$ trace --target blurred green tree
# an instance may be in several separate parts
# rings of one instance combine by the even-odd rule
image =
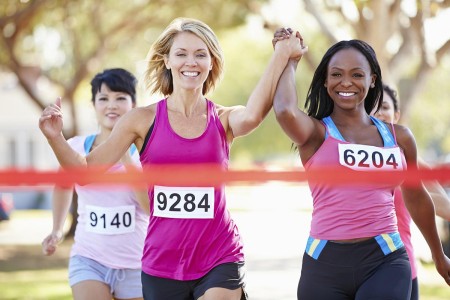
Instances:
[[[278,27],[290,25],[299,27],[306,36],[311,52],[303,58],[310,69],[298,76],[310,75],[323,53],[332,43],[344,38],[360,38],[368,41],[376,50],[383,69],[385,81],[398,88],[401,99],[402,123],[408,123],[412,104],[427,84],[427,80],[448,54],[450,45],[448,38],[432,48],[425,24],[433,21],[445,11],[449,11],[450,0],[413,1],[395,0],[362,1],[324,0],[273,1],[263,0],[244,1],[198,0],[143,0],[125,1],[55,0],[30,0],[26,1],[4,0],[0,6],[0,67],[15,73],[21,85],[35,105],[41,109],[55,98],[49,96],[48,82],[52,85],[53,94],[62,96],[66,113],[65,134],[68,138],[78,133],[76,100],[88,84],[89,78],[99,70],[108,67],[121,66],[132,70],[136,69],[137,62],[142,62],[152,42],[170,20],[178,16],[185,16],[198,18],[210,24],[220,36],[224,50],[230,49],[226,55],[226,75],[222,84],[213,95],[219,103],[228,104],[244,103],[258,79],[271,52],[268,46],[273,30]],[[249,137],[237,142],[232,152],[236,154],[262,155],[266,152],[276,153],[287,141],[278,129],[271,113],[267,121]],[[269,30],[258,30],[246,36],[233,34],[233,29],[247,22],[250,14],[262,20],[260,24]],[[291,15],[293,10],[298,11],[294,24],[286,24],[288,11]],[[307,88],[309,80],[299,81],[301,100]],[[274,18],[276,11],[273,6],[281,4],[282,8],[278,18]],[[270,135],[272,148],[267,151],[267,139]],[[225,42],[222,36],[228,36],[229,42]],[[229,74],[238,71],[239,77]],[[273,7],[265,10],[268,4]]]
[[[0,67],[15,73],[21,86],[26,92],[35,105],[42,109],[55,98],[48,99],[48,90],[42,91],[38,84],[43,82],[50,83],[62,98],[70,117],[65,124],[65,137],[70,137],[78,133],[78,125],[76,119],[75,95],[81,83],[100,70],[109,66],[120,66],[134,71],[136,61],[141,60],[148,50],[152,41],[173,18],[183,16],[201,19],[216,30],[233,27],[244,23],[247,15],[258,10],[264,0],[245,1],[241,0],[190,0],[186,1],[166,0],[102,1],[80,0],[75,1],[65,0],[32,0],[26,1],[4,0],[0,6]]]
[[[401,97],[402,123],[407,122],[410,115],[410,108],[426,84],[432,73],[446,57],[450,57],[450,36],[447,31],[450,8],[450,0],[413,1],[405,0],[379,0],[373,1],[351,0],[302,0],[298,10],[298,26],[303,29],[309,30],[313,28],[318,35],[308,36],[308,43],[314,45],[314,49],[323,49],[323,51],[316,50],[305,58],[309,61],[309,65],[314,68],[325,51],[330,45],[342,39],[358,39],[365,40],[374,47],[383,71],[383,79],[388,83],[398,88]],[[267,17],[266,26],[272,29],[280,26],[280,22]],[[315,41],[313,36],[321,35],[326,38]],[[309,16],[305,16],[304,11],[308,12]]]

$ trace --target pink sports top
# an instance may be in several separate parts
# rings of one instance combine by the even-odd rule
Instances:
[[[202,277],[217,265],[230,262],[239,262],[244,260],[243,247],[238,229],[226,207],[224,186],[198,187],[176,186],[156,186],[149,187],[150,211],[150,218],[142,261],[142,268],[145,273],[154,276],[179,280],[193,280]],[[207,122],[205,131],[198,137],[190,139],[179,136],[172,128],[169,122],[167,108],[167,98],[157,102],[157,109],[152,131],[141,151],[140,159],[143,167],[164,164],[216,164],[224,168],[228,168],[229,150],[225,132],[217,114],[214,103],[207,99]]]
[[[398,222],[398,230],[401,238],[404,244],[408,254],[411,267],[412,279],[415,279],[417,276],[417,267],[418,269],[417,262],[415,256],[411,238],[411,217],[405,205],[401,191],[398,187],[394,194],[394,200],[396,215]]]
[[[324,183],[316,183],[310,182],[309,184],[313,199],[313,210],[310,235],[315,239],[332,240],[342,240],[377,236],[381,234],[397,232],[397,221],[395,213],[393,200],[394,190],[398,183],[380,185],[368,184],[335,186]],[[367,145],[353,144],[346,142],[330,117],[325,117],[322,121],[326,128],[326,134],[324,142],[314,155],[305,163],[305,169],[310,170],[334,167],[338,170],[346,168],[350,168],[356,171],[381,170],[401,170],[407,166],[403,153],[397,145],[395,138],[390,131],[387,125],[375,118],[371,118],[384,141],[384,147],[376,147]]]
[[[89,185],[74,187],[78,196],[78,221],[75,233],[74,242],[71,251],[71,256],[78,255],[92,259],[108,267],[116,269],[141,269],[141,259],[145,237],[145,233],[148,223],[148,216],[141,208],[132,189],[126,186],[108,187]],[[73,149],[84,156],[89,154],[96,135],[78,136],[68,141]],[[125,172],[125,167],[120,164],[116,164],[107,172]],[[139,165],[139,157],[135,147],[131,147],[131,154],[134,161]]]

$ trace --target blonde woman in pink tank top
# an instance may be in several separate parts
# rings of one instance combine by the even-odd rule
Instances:
[[[223,54],[216,36],[209,26],[195,19],[178,18],[171,23],[154,42],[149,52],[145,81],[151,92],[163,95],[164,99],[157,103],[135,109],[123,116],[108,139],[86,156],[82,157],[72,150],[61,133],[62,123],[60,101],[44,109],[40,122],[40,127],[62,166],[110,165],[116,162],[133,143],[142,155],[141,162],[146,166],[157,164],[188,163],[193,164],[212,163],[226,169],[228,162],[228,149],[235,138],[249,134],[261,123],[271,108],[277,82],[290,58],[301,57],[304,51],[300,38],[294,37],[278,43],[265,71],[246,104],[228,107],[207,100],[206,96],[219,83],[223,70]],[[237,228],[226,209],[223,186],[187,187],[181,183],[176,186],[149,186],[150,219],[142,263],[143,269],[142,276],[144,299],[161,300],[195,299],[204,300],[225,299],[233,300],[246,299],[244,272],[244,258],[241,239]]]

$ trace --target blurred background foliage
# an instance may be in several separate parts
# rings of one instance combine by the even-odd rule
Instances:
[[[440,159],[450,152],[450,87],[448,83],[450,71],[450,0],[378,0],[374,1],[352,0],[226,0],[105,0],[101,1],[83,0],[2,0],[0,4],[0,72],[13,73],[17,78],[20,88],[24,90],[30,104],[41,110],[59,95],[63,97],[67,117],[65,132],[67,138],[81,132],[79,103],[89,103],[89,81],[94,74],[107,67],[125,67],[140,77],[145,66],[145,58],[151,44],[173,18],[180,16],[198,18],[211,26],[218,36],[225,53],[225,74],[222,83],[208,97],[223,105],[244,104],[262,73],[272,53],[271,39],[274,29],[284,25],[300,30],[309,48],[309,53],[304,57],[297,73],[299,97],[299,105],[303,106],[305,96],[314,70],[327,48],[338,40],[356,38],[368,41],[375,49],[381,64],[385,81],[398,89],[401,100],[402,122],[410,127],[416,136],[420,151],[434,160]],[[267,120],[249,136],[235,141],[232,151],[232,160],[243,164],[276,159],[292,152],[290,143],[270,113]],[[158,95],[150,95],[141,87],[139,105],[146,105],[157,100]]]

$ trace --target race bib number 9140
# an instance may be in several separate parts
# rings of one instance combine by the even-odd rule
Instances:
[[[154,186],[153,213],[154,216],[170,218],[199,219],[212,219],[214,216],[214,187],[176,187]]]
[[[373,146],[356,144],[339,144],[339,160],[341,165],[356,170],[364,171],[373,170],[402,170],[403,168],[400,150],[398,147],[392,148],[382,148]]]
[[[128,206],[102,207],[98,206],[87,205],[85,206],[87,218],[85,227],[86,231],[108,235],[129,233],[134,231],[135,227],[135,206],[132,205]]]

